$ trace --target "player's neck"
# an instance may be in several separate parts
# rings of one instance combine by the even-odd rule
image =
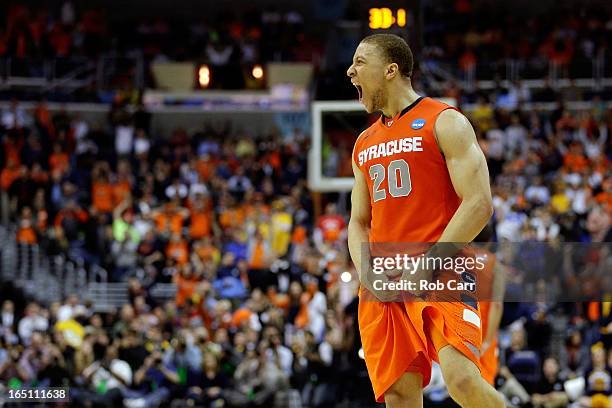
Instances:
[[[417,100],[420,96],[415,92],[410,83],[407,84],[401,84],[401,86],[391,86],[388,95],[387,104],[383,107],[382,111],[385,116],[392,119],[394,117],[405,108]]]

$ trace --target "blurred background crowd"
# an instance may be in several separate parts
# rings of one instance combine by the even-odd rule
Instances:
[[[275,62],[308,62],[317,73],[312,84],[317,99],[346,99],[355,96],[352,87],[343,80],[345,68],[362,33],[363,14],[371,4],[366,1],[355,1],[352,8],[346,0],[333,7],[322,0],[313,1],[310,8],[297,4],[279,5],[273,2],[264,6],[257,4],[217,10],[208,9],[205,4],[191,5],[193,12],[188,9],[161,14],[154,2],[147,11],[141,1],[120,12],[116,3],[105,4],[94,1],[87,4],[55,0],[46,5],[25,1],[9,1],[2,5],[3,17],[0,21],[0,74],[46,77],[69,73],[73,69],[105,56],[114,60],[113,75],[108,86],[116,90],[132,89],[131,79],[142,69],[141,87],[156,87],[156,79],[151,71],[152,64],[167,61],[195,61],[208,64],[217,78],[209,87],[220,89],[242,89],[256,86],[249,79],[251,65]],[[523,87],[520,80],[560,77],[574,79],[597,75],[609,78],[612,74],[612,64],[601,63],[611,59],[610,38],[612,20],[604,2],[568,3],[549,8],[546,3],[517,8],[507,1],[492,6],[485,1],[461,0],[390,2],[388,6],[414,8],[413,22],[420,37],[409,31],[413,47],[418,54],[415,83],[428,93],[458,95],[460,86],[452,79],[471,79],[495,80],[509,75],[520,94]],[[54,94],[59,99],[98,100],[104,97],[91,88],[68,94]],[[555,101],[550,84],[534,95],[534,100]],[[593,93],[581,91],[574,86],[569,88],[575,100],[589,100]],[[473,87],[463,96],[474,102],[478,96]],[[52,66],[43,65],[44,59],[53,60]]]
[[[102,120],[93,120],[65,106],[51,109],[45,97],[26,104],[4,87],[0,91],[5,100],[0,110],[0,181],[5,230],[17,243],[18,270],[35,257],[59,258],[78,266],[92,279],[127,284],[127,302],[106,310],[82,293],[64,293],[60,301],[38,302],[7,279],[0,280],[0,387],[69,386],[74,405],[143,407],[192,404],[205,407],[375,407],[362,353],[357,324],[357,280],[346,246],[349,206],[347,194],[314,194],[307,186],[309,135],[299,131],[257,131],[225,119],[195,120],[196,125],[161,131],[153,124],[154,113],[137,97],[116,95]],[[495,213],[492,222],[496,242],[605,244],[612,240],[612,112],[608,87],[581,87],[572,79],[593,74],[593,58],[608,58],[612,16],[596,2],[576,15],[560,8],[547,17],[499,18],[466,0],[459,0],[439,5],[424,1],[426,41],[420,50],[416,89],[429,95],[454,97],[471,121],[489,165]],[[276,61],[310,61],[317,67],[311,98],[356,98],[341,68],[342,33],[307,24],[308,14],[284,8],[229,13],[189,24],[163,18],[122,21],[101,8],[83,9],[67,0],[50,9],[11,3],[0,27],[0,56],[16,61],[40,58],[93,58],[102,53],[142,53],[147,61],[193,59],[227,68],[228,81],[217,86],[235,88],[232,69],[242,69],[240,64]],[[567,303],[541,301],[505,303],[500,333],[500,368],[496,385],[513,407],[612,407],[612,299],[589,280],[590,301]],[[510,273],[508,290],[521,291],[521,269],[539,254],[526,245],[518,258],[502,259]],[[428,406],[452,406],[436,366],[431,384],[425,391]],[[486,90],[462,85],[475,65],[480,76],[494,80]],[[498,80],[509,58],[525,62],[516,68],[517,81]],[[573,81],[561,88],[550,80],[546,62],[554,61],[562,77]],[[452,65],[455,79],[438,81],[424,74]],[[571,273],[557,285],[560,291],[583,284]],[[153,289],[161,284],[174,284],[171,296],[161,296]],[[551,109],[524,108],[531,102],[554,102]],[[529,77],[545,78],[542,87],[526,86]],[[550,282],[534,279],[536,287],[545,290]],[[104,269],[105,279],[92,276]],[[348,9],[345,20],[356,20]]]

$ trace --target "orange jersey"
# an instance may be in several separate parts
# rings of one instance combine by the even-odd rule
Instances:
[[[410,243],[425,242],[436,242],[458,208],[460,201],[452,185],[445,161],[439,149],[434,133],[434,125],[439,114],[446,109],[455,109],[451,106],[427,97],[421,97],[392,120],[383,123],[384,117],[377,121],[358,137],[352,158],[365,176],[369,188],[372,211],[370,242],[406,242]]]

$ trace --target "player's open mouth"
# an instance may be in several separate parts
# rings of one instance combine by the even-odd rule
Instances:
[[[363,94],[361,86],[356,84],[353,84],[356,88],[358,92],[359,103],[360,102],[362,102],[362,96]]]

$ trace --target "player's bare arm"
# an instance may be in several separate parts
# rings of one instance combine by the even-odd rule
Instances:
[[[348,244],[350,254],[358,274],[361,285],[367,289],[381,301],[389,301],[394,299],[388,299],[384,297],[385,291],[374,291],[370,255],[368,245],[363,245],[369,243],[369,233],[371,222],[371,210],[369,190],[364,175],[352,159],[352,165],[355,181],[351,195],[351,214],[348,226]],[[395,297],[396,295],[389,292],[388,295]]]
[[[464,115],[451,109],[442,112],[438,117],[434,128],[437,142],[446,162],[447,167],[454,189],[461,200],[460,205],[443,232],[438,242],[443,243],[452,243],[462,246],[470,242],[480,233],[491,217],[493,212],[492,200],[489,182],[489,175],[485,157],[478,144],[472,126]],[[434,245],[429,252],[429,256],[442,257],[454,255],[459,248],[455,245]],[[433,271],[423,269],[416,272],[412,279],[431,279]]]
[[[465,116],[454,110],[449,109],[440,114],[435,125],[435,135],[441,151],[445,158],[450,177],[454,188],[461,200],[461,204],[440,237],[439,242],[469,243],[480,233],[489,220],[493,213],[493,208],[489,180],[489,173],[485,157],[478,144],[473,128]]]
[[[369,193],[366,181],[353,159],[352,166],[355,180],[351,195],[351,214],[348,226],[348,243],[350,255],[358,273],[361,284],[366,285],[364,273],[363,262],[369,262],[369,253],[363,253],[364,248],[363,244],[369,242],[369,231],[371,220],[371,210]]]

